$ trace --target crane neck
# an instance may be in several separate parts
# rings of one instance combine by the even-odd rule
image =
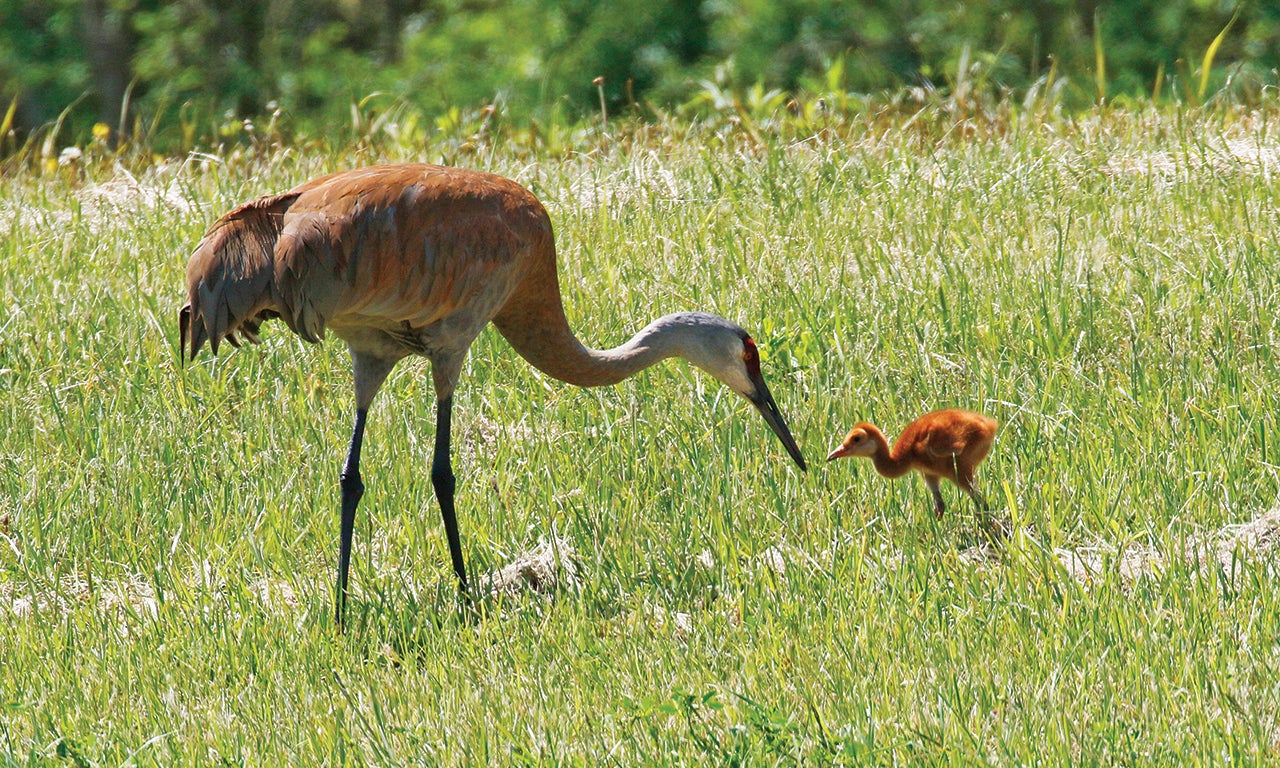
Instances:
[[[680,322],[683,314],[665,316],[652,322],[623,344],[612,349],[600,350],[586,346],[569,329],[567,322],[520,331],[499,324],[499,329],[522,357],[546,374],[571,384],[587,387],[612,385],[667,358],[674,357],[692,358],[690,350],[696,343],[696,333],[689,324]]]
[[[896,478],[905,475],[911,468],[910,462],[906,461],[894,451],[890,449],[887,439],[878,428],[869,425],[864,427],[875,444],[875,452],[870,455],[877,473],[888,478]]]
[[[628,341],[612,349],[598,350],[584,345],[572,331],[565,316],[557,274],[554,246],[548,224],[543,243],[535,244],[539,252],[517,290],[493,318],[493,323],[518,353],[532,365],[548,375],[576,386],[599,386],[612,385],[666,358],[680,356],[697,363],[703,360],[702,349],[709,319],[719,319],[699,313],[680,313],[657,318]]]

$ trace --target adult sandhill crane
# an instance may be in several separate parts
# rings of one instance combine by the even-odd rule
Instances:
[[[319,342],[328,329],[347,343],[353,363],[356,416],[348,453],[340,474],[341,520],[335,619],[340,627],[344,616],[354,517],[364,489],[358,465],[369,406],[396,362],[414,353],[429,358],[437,402],[437,421],[431,477],[443,518],[453,567],[464,594],[468,585],[454,508],[455,479],[450,458],[452,396],[469,346],[490,320],[521,356],[548,375],[579,386],[611,385],[665,358],[679,356],[707,372],[752,403],[802,471],[806,464],[761,374],[758,348],[746,331],[726,319],[700,312],[675,313],[656,319],[622,346],[602,351],[585,347],[568,327],[561,300],[552,227],[546,210],[528,190],[511,180],[487,173],[422,164],[389,164],[317,177],[281,195],[262,197],[234,208],[215,222],[197,246],[187,266],[187,302],[180,311],[181,354],[193,360],[207,340],[215,355],[222,339],[238,346],[238,336],[256,343],[261,321],[278,317],[307,342]]]
[[[875,426],[867,422],[858,423],[826,458],[828,462],[842,457],[859,456],[871,458],[878,473],[889,478],[899,477],[914,469],[920,472],[933,498],[935,515],[941,519],[945,509],[939,486],[941,479],[948,479],[969,494],[981,512],[987,509],[985,500],[975,486],[975,470],[988,453],[997,430],[997,422],[988,416],[956,409],[944,409],[924,415],[907,426],[890,449],[884,434]]]

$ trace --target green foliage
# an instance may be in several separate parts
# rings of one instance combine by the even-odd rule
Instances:
[[[52,0],[48,2],[24,2],[20,0],[6,0],[0,3],[0,91],[8,101],[21,95],[27,103],[26,110],[40,116],[56,115],[62,108],[76,100],[88,85],[90,73],[80,45],[77,27],[77,2],[73,0]]]
[[[450,109],[474,110],[493,104],[504,119],[527,125],[566,117],[571,122],[600,111],[593,79],[602,77],[606,112],[616,116],[634,107],[649,116],[700,100],[707,82],[730,94],[757,87],[791,96],[825,95],[828,106],[862,104],[869,98],[891,101],[915,86],[947,96],[1024,94],[1040,89],[1050,71],[1063,104],[1080,110],[1104,98],[1170,97],[1199,104],[1220,87],[1231,100],[1256,100],[1280,66],[1280,7],[1273,3],[1230,3],[1205,0],[1115,0],[1103,4],[1066,0],[975,2],[860,0],[619,0],[612,3],[472,0],[274,0],[264,3],[241,0],[0,0],[0,101],[18,100],[9,147],[48,127],[70,103],[61,143],[83,144],[97,122],[112,128],[111,143],[143,140],[161,154],[254,139],[235,126],[280,114],[278,130],[289,136],[330,141],[334,127],[350,125],[352,107],[371,94],[385,94],[417,123],[429,125]],[[838,85],[822,81],[838,70]]]

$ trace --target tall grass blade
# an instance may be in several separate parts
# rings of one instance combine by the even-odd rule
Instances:
[[[131,80],[126,88],[121,102],[116,133],[116,139],[117,145],[123,147],[124,141],[124,137],[129,128],[128,124],[128,120],[133,90],[138,82],[138,77]]]
[[[65,108],[60,113],[49,133],[45,137],[42,147],[42,157],[48,158],[53,156],[57,138],[66,119],[76,106],[88,96],[88,91],[86,91]]]
[[[1197,90],[1197,99],[1202,101],[1207,90],[1212,65],[1218,51],[1227,34],[1239,17],[1243,4],[1237,6],[1231,18],[1221,31],[1214,39],[1206,51],[1202,63],[1199,83]]]
[[[1102,34],[1102,17],[1100,9],[1095,9],[1094,21],[1095,80],[1097,101],[1100,106],[1106,101],[1107,93],[1106,57]]]
[[[20,94],[15,94],[8,108],[2,121],[0,121],[0,141],[3,141],[3,137],[7,136],[12,128],[18,102]]]

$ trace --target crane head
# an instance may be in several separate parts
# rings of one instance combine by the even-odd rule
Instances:
[[[784,419],[766,384],[760,369],[759,350],[749,335],[742,339],[743,352],[742,359],[750,387],[748,391],[740,391],[758,410],[770,428],[780,440],[791,457],[803,472],[807,467],[799,448],[790,432]]]
[[[749,401],[758,411],[800,469],[806,471],[807,465],[762,375],[759,352],[755,342],[745,330],[722,318],[704,313],[683,313],[669,318],[686,324],[696,332],[695,340],[684,346],[681,354],[693,364],[709,373]]]
[[[864,422],[858,424],[849,432],[841,443],[828,454],[827,461],[832,461],[838,458],[856,456],[871,456],[876,452],[878,445],[872,436],[872,430],[876,427]]]

